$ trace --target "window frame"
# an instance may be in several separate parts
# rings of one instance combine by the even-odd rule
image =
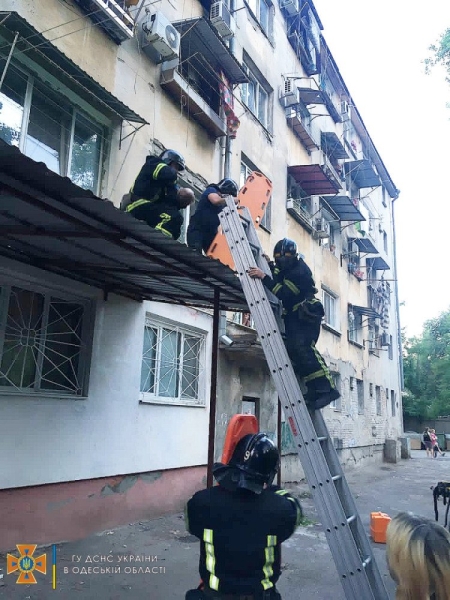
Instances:
[[[246,83],[240,84],[240,98],[242,102],[248,110],[263,128],[271,134],[272,130],[272,110],[273,90],[270,85],[248,56],[244,54],[242,65],[242,69],[249,79],[255,90],[254,97],[254,109],[252,109],[248,100],[249,97],[250,83]],[[259,112],[260,91],[263,91],[266,96],[265,120],[261,120]]]
[[[30,112],[33,105],[33,94],[36,89],[49,100],[55,103],[55,97],[59,95],[63,101],[62,111],[66,112],[68,125],[64,128],[61,122],[61,145],[64,136],[68,137],[68,144],[63,153],[63,163],[55,173],[61,176],[70,178],[72,166],[71,159],[72,159],[77,116],[80,116],[82,120],[90,122],[94,130],[100,131],[100,141],[99,158],[96,173],[96,184],[91,191],[96,195],[100,195],[103,182],[104,166],[108,159],[112,121],[80,98],[71,90],[41,67],[36,65],[29,59],[25,60],[12,60],[8,67],[7,76],[9,70],[13,69],[25,82],[26,91],[23,103],[23,110],[19,135],[18,149],[27,156],[25,147],[28,139],[28,132],[30,124]],[[9,98],[4,86],[0,93]],[[4,55],[0,53],[0,62],[7,59]],[[66,110],[70,107],[70,112]]]
[[[334,385],[337,391],[340,392],[341,390],[341,377],[339,372],[332,371],[330,374],[333,380]],[[329,405],[334,411],[338,412],[342,411],[342,395],[337,399],[332,401]]]
[[[363,332],[362,315],[359,311],[352,311],[348,310],[348,341],[362,348],[363,346],[362,340],[363,336]],[[354,316],[353,322],[351,321],[350,316],[351,312]]]
[[[142,391],[142,374],[144,366],[144,351],[142,354],[139,389],[139,402],[143,404],[150,404],[184,406],[206,408],[206,351],[208,332],[202,329],[161,317],[147,312],[145,318],[143,337],[143,351],[145,342],[146,330],[148,327],[157,329],[158,333],[156,342],[157,350],[156,349],[157,356],[155,360],[159,369],[161,364],[160,351],[161,347],[159,330],[164,329],[172,330],[177,333],[181,333],[183,341],[185,334],[200,338],[200,348],[198,354],[198,370],[197,399],[193,400],[182,396],[182,385],[178,383],[179,389],[178,397],[162,396]],[[178,368],[177,372],[178,382],[182,382],[183,375]],[[177,355],[177,361],[181,360]]]
[[[9,278],[0,274],[0,368],[1,368],[6,325],[11,294],[11,288],[16,288],[44,296],[44,305],[42,313],[43,326],[39,329],[47,328],[42,334],[40,345],[47,343],[48,317],[52,298],[65,301],[82,306],[83,311],[79,350],[80,356],[77,371],[77,376],[80,386],[80,393],[44,388],[40,388],[42,377],[37,371],[42,367],[37,366],[32,388],[16,388],[12,386],[0,386],[0,396],[25,396],[35,398],[57,398],[77,400],[88,398],[89,379],[92,351],[95,311],[95,306],[92,299],[72,292],[67,292],[55,286],[42,285],[26,279],[17,278],[12,285]],[[38,358],[41,365],[45,358],[45,354],[41,353]],[[37,382],[39,382],[38,389],[34,388]],[[2,294],[2,290],[7,290],[6,294]]]
[[[252,3],[252,0],[244,0],[246,6],[251,16],[257,23],[264,35],[268,38],[271,43],[273,43],[273,30],[274,12],[274,8],[273,3],[269,0],[254,0]],[[267,27],[263,24],[261,10],[261,6],[263,3],[266,7],[267,11]]]
[[[325,313],[322,325],[326,327],[339,334],[340,334],[339,309],[339,296],[328,288],[322,285],[322,303],[324,307],[324,311]],[[333,302],[334,323],[329,322],[327,319],[327,297],[334,301]]]

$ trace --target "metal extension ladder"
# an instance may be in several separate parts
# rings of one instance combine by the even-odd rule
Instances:
[[[260,279],[250,278],[247,273],[248,268],[256,265],[267,273],[269,268],[262,254],[262,249],[249,211],[244,207],[237,210],[233,197],[228,197],[226,206],[219,215],[223,233],[227,240],[243,290],[273,378],[284,413],[290,426],[298,454],[343,587],[347,600],[388,600],[388,595],[373,555],[371,545],[363,525],[321,412],[308,410],[292,366],[266,289]]]

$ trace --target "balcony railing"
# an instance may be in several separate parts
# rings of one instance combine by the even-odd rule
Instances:
[[[126,10],[124,1],[108,0],[75,0],[80,7],[87,13],[91,20],[95,23],[102,29],[118,44],[134,36],[134,28],[135,24],[134,20]]]
[[[296,107],[290,107],[286,109],[286,116],[288,124],[290,125],[300,140],[307,150],[312,150],[320,148],[320,133],[317,128],[312,126],[309,118],[304,116]]]

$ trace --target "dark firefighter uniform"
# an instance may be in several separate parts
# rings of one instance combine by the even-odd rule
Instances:
[[[228,594],[236,596],[247,594],[256,600],[275,599],[280,597],[276,591],[275,585],[280,575],[280,544],[290,537],[300,523],[302,516],[302,510],[299,501],[286,491],[272,485],[257,495],[247,490],[229,491],[220,485],[197,492],[189,501],[186,507],[186,524],[188,531],[200,539],[200,553],[199,572],[204,585],[204,595],[208,598],[227,598]]]
[[[201,253],[201,249],[206,253],[213,241],[217,233],[220,222],[218,214],[223,210],[224,205],[215,205],[210,202],[208,198],[209,194],[220,194],[219,186],[209,185],[202,194],[195,212],[190,219],[187,235],[187,242],[189,247],[194,248]]]
[[[159,158],[155,156],[148,156],[130,191],[131,197],[131,203],[124,209],[138,219],[146,222],[150,226],[175,239],[180,236],[183,219],[177,207],[177,193],[179,188],[176,183],[178,172]]]
[[[301,378],[308,388],[308,393],[306,399],[312,401],[319,396],[329,393],[334,387],[332,378],[324,360],[315,346],[320,334],[321,322],[324,315],[323,304],[314,296],[317,292],[311,270],[301,258],[296,258],[289,268],[281,270],[274,263],[270,263],[273,279],[266,275],[263,280],[263,284],[282,301],[286,335],[285,345],[292,362],[296,375]]]

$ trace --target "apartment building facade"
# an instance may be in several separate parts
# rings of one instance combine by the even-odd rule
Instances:
[[[231,414],[243,411],[257,414],[262,428],[281,441],[284,456],[283,477],[289,482],[303,475],[278,409],[278,398],[238,290],[216,304],[200,284],[231,282],[231,273],[182,247],[186,235],[164,247],[179,271],[203,270],[183,298],[180,284],[157,271],[150,290],[142,282],[146,265],[111,264],[99,286],[100,241],[124,245],[132,218],[116,210],[148,154],[174,147],[185,156],[187,168],[181,179],[199,196],[206,185],[228,175],[242,185],[251,170],[263,173],[273,184],[273,194],[258,232],[268,255],[279,238],[294,238],[314,274],[326,314],[319,344],[341,392],[341,399],[323,411],[344,464],[361,464],[365,460],[381,460],[386,440],[395,440],[402,432],[400,353],[393,204],[399,193],[375,147],[328,48],[314,4],[305,0],[268,0],[160,2],[101,0],[7,1],[0,15],[0,155],[9,165],[2,183],[10,201],[0,213],[7,238],[1,245],[0,286],[0,444],[7,459],[0,482],[3,543],[7,549],[26,531],[38,543],[57,541],[180,508],[189,495],[204,484],[211,431],[217,460]],[[48,244],[40,229],[47,225],[35,211],[49,194],[46,211],[56,217],[63,210],[68,225],[83,212],[92,237],[72,240],[69,253],[63,244],[70,235],[61,231]],[[220,307],[219,339],[225,332],[234,344],[215,347],[214,320]],[[31,227],[35,239],[43,237],[39,257],[22,227]],[[120,233],[107,229],[120,216]],[[155,232],[148,243],[163,246]],[[32,209],[21,207],[33,195]],[[66,192],[71,202],[59,206]],[[185,225],[195,207],[186,210]],[[132,246],[135,256],[145,250]],[[52,334],[60,344],[51,347]]]

